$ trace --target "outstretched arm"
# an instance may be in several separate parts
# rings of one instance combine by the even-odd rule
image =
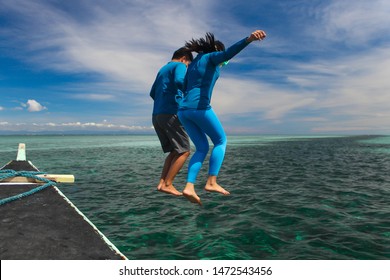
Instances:
[[[266,33],[262,30],[257,30],[249,34],[251,35],[247,37],[234,44],[224,51],[219,52],[215,52],[211,54],[211,60],[215,65],[219,65],[219,64],[229,60],[239,53],[242,50],[250,43],[256,40],[262,40],[266,37]]]

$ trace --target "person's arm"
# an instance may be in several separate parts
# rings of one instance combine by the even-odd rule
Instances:
[[[174,81],[177,86],[178,89],[182,91],[184,90],[184,83],[186,71],[187,68],[185,64],[184,63],[180,63],[176,66],[174,76]]]
[[[256,40],[263,40],[266,36],[265,32],[261,30],[257,30],[253,32],[252,31],[251,35],[243,39],[231,46],[227,49],[224,51],[211,53],[210,56],[211,61],[216,65],[218,65],[224,62],[229,60],[239,53],[241,51],[252,42]]]

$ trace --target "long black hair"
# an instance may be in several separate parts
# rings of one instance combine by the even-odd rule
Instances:
[[[185,47],[186,47],[190,50],[197,53],[209,53],[217,51],[222,51],[226,50],[224,45],[221,41],[217,40],[215,40],[214,34],[209,32],[205,34],[205,38],[193,39],[185,43]]]

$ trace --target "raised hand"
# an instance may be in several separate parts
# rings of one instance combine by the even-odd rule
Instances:
[[[252,32],[250,36],[247,38],[247,42],[249,42],[249,43],[257,40],[261,40],[265,39],[266,35],[265,31],[261,30],[257,30],[253,32]]]

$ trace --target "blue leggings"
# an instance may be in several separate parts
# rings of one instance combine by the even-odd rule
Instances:
[[[177,112],[180,120],[195,146],[196,150],[189,163],[188,169],[187,182],[195,184],[196,178],[206,157],[209,150],[209,145],[207,137],[208,135],[214,145],[210,158],[209,165],[209,175],[213,176],[217,176],[221,167],[225,153],[227,141],[224,130],[218,118],[212,109],[206,110],[184,110]]]

